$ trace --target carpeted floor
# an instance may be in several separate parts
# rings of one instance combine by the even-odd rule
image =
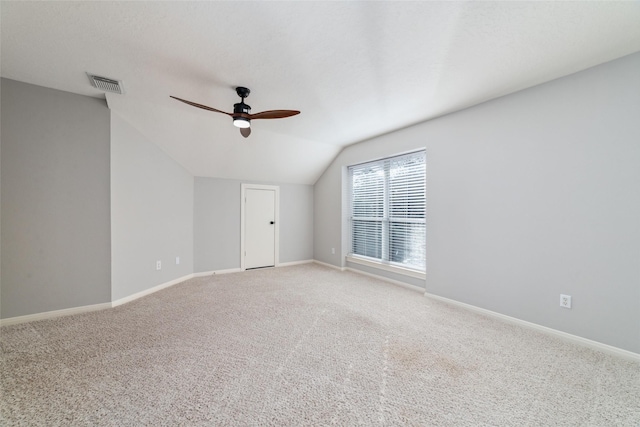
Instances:
[[[308,264],[194,279],[114,309],[37,322],[1,327],[1,353],[2,387],[0,425],[51,426],[63,425],[136,426],[218,425],[223,426],[261,425],[282,426],[294,425],[539,426],[640,426],[640,365],[423,297],[420,293],[356,274]]]

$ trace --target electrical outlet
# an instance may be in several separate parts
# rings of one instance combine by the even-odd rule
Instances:
[[[180,257],[176,257],[175,261],[176,265],[179,265],[180,263]]]
[[[560,297],[560,305],[561,307],[570,309],[571,307],[571,299],[572,297],[568,295],[561,294]]]
[[[331,254],[335,254],[335,248],[331,248]]]
[[[157,261],[156,262],[156,270],[161,270],[162,266],[161,261],[159,260]]]

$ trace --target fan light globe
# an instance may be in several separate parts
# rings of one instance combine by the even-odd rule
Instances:
[[[250,126],[250,121],[247,119],[239,117],[240,118],[234,118],[233,125],[239,128],[249,128]]]

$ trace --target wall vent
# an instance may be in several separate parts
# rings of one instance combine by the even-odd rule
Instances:
[[[93,87],[106,92],[118,93],[119,94],[124,94],[124,87],[122,81],[117,80],[105,77],[94,75],[87,73]]]

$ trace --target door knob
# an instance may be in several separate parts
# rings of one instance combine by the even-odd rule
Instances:
[[[270,224],[274,224],[274,221],[270,221]]]

